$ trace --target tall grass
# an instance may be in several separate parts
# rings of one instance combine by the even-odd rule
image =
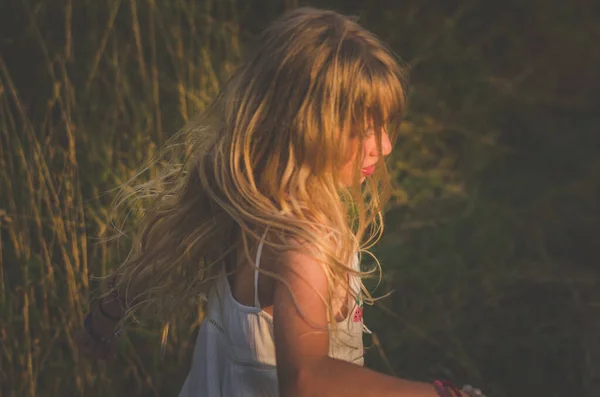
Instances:
[[[191,324],[182,324],[170,333],[175,342],[162,362],[156,349],[158,334],[139,334],[135,346],[127,344],[117,365],[97,364],[81,358],[73,339],[97,285],[90,278],[105,274],[118,263],[120,250],[99,239],[111,225],[109,203],[112,197],[104,193],[126,181],[153,154],[157,145],[210,100],[219,89],[220,80],[239,59],[240,49],[235,4],[221,1],[179,1],[169,2],[112,0],[107,2],[62,0],[34,2],[22,1],[18,10],[27,22],[21,31],[36,42],[27,48],[36,50],[37,76],[26,76],[4,53],[0,59],[0,260],[0,383],[3,396],[78,395],[132,395],[134,390],[153,390],[155,395],[178,388],[189,352],[186,341],[190,336]],[[33,79],[36,100],[25,102],[19,89],[27,79]]]
[[[377,250],[385,268],[384,286],[397,291],[365,314],[369,327],[376,331],[366,363],[387,373],[421,379],[447,377],[481,384],[489,396],[572,395],[596,396],[600,384],[599,289],[595,235],[599,226],[598,203],[600,165],[596,154],[598,118],[592,90],[600,61],[582,27],[597,27],[595,21],[564,18],[579,11],[568,3],[509,0],[520,17],[515,27],[506,22],[513,14],[488,10],[488,3],[432,1],[407,0],[385,8],[361,3],[363,20],[410,61],[415,84],[411,94],[411,108],[394,155],[393,170],[400,184],[386,221],[387,231]],[[116,243],[99,238],[114,232],[110,210],[114,189],[133,176],[167,138],[209,102],[240,58],[246,34],[282,9],[308,3],[318,6],[359,7],[348,1],[120,0],[5,0],[0,7],[0,81],[0,396],[175,395],[183,381],[201,313],[171,326],[166,351],[160,352],[161,328],[133,326],[123,340],[118,359],[110,364],[81,358],[72,338],[99,285],[93,277],[107,274],[127,252],[127,238]],[[581,82],[573,78],[572,64],[557,62],[552,46],[540,46],[540,42],[560,43],[567,60],[587,56]],[[9,40],[3,41],[2,32],[10,31]],[[548,162],[557,161],[559,173]]]

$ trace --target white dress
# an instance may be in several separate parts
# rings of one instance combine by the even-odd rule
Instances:
[[[255,271],[255,306],[244,306],[233,298],[227,277],[223,272],[209,294],[207,313],[196,340],[191,369],[178,397],[279,397],[276,367],[275,348],[272,316],[261,309],[256,287],[259,273]],[[363,332],[371,333],[362,323],[362,304],[359,298],[357,302],[349,302],[351,310],[346,319],[338,324],[335,338],[331,338],[329,356],[362,366],[364,353],[362,336]],[[351,286],[355,291],[360,291],[360,280],[352,275]],[[261,241],[258,248],[256,263],[258,268],[263,242]],[[359,264],[357,255],[354,261],[354,267],[358,269]]]

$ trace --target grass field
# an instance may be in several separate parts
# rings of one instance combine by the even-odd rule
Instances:
[[[362,18],[406,58],[414,73],[411,107],[392,166],[399,185],[387,217],[389,228],[377,251],[385,267],[384,286],[396,292],[364,315],[376,337],[367,357],[368,365],[387,373],[421,379],[445,377],[480,385],[491,396],[594,396],[600,385],[599,261],[596,253],[600,183],[597,94],[600,60],[589,49],[594,40],[568,33],[571,26],[592,27],[585,15],[556,7],[540,13],[539,30],[544,50],[532,55],[526,38],[515,38],[502,31],[502,17],[465,2],[428,8],[413,0],[393,11],[402,16],[395,20],[381,7],[363,5]],[[126,237],[117,244],[104,238],[114,232],[110,208],[115,188],[133,176],[165,140],[217,94],[221,83],[236,66],[260,26],[292,2],[265,0],[265,10],[237,1],[74,0],[10,0],[0,7],[0,270],[0,395],[7,397],[38,396],[175,395],[185,377],[194,335],[201,315],[173,323],[164,352],[159,349],[164,329],[157,325],[132,326],[114,363],[95,363],[80,356],[72,339],[99,284],[92,277],[106,275],[127,251]],[[571,64],[556,61],[547,69],[537,67],[555,59],[544,39],[564,45],[566,57],[583,59],[575,77]],[[478,31],[480,21],[492,21],[490,42],[474,34],[465,39],[465,30]],[[520,12],[533,15],[539,9],[533,1]],[[337,8],[354,12],[359,7],[350,2]],[[559,83],[571,77],[568,91]],[[500,52],[486,56],[489,45]],[[528,67],[545,72],[527,74]]]

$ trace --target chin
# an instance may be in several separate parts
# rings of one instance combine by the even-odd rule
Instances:
[[[342,184],[349,188],[350,186],[351,188],[354,184],[354,182],[350,181],[341,182],[344,183]],[[366,176],[361,176],[361,178],[359,180],[359,184],[361,185],[365,182],[366,178]]]

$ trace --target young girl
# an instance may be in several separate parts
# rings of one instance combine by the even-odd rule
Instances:
[[[179,397],[296,396],[377,396],[420,397],[482,395],[469,387],[460,392],[445,382],[421,383],[397,379],[363,368],[363,332],[369,332],[362,320],[363,302],[374,302],[360,280],[375,271],[360,272],[359,255],[377,240],[382,230],[381,212],[391,189],[384,159],[390,153],[405,106],[404,73],[391,53],[371,34],[350,19],[333,12],[301,8],[283,15],[262,33],[255,52],[230,79],[213,103],[184,133],[185,162],[139,190],[141,195],[156,194],[139,227],[131,253],[112,279],[111,290],[87,317],[80,344],[85,352],[105,356],[113,351],[116,323],[135,311],[167,321],[173,315],[192,313],[202,296],[209,302],[197,339],[191,369]]]

